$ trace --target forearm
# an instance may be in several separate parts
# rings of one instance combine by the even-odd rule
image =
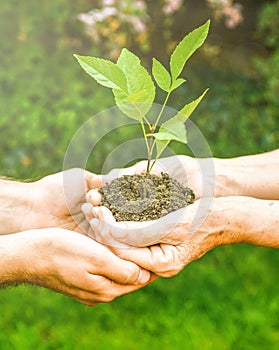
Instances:
[[[6,179],[0,179],[0,234],[11,233],[21,231],[24,226],[24,224],[32,209],[32,197],[34,193],[32,183],[26,183],[14,181],[4,180]]]
[[[214,159],[215,167],[215,197],[235,195],[242,196],[248,196],[263,199],[279,199],[279,150],[274,151],[261,154],[246,156],[228,159]]]
[[[200,229],[205,238],[204,242],[212,248],[217,246],[235,243],[247,243],[260,246],[268,247],[279,248],[279,201],[264,200],[246,197],[239,197],[216,198],[210,213],[204,225]]]
[[[21,234],[11,234],[0,236],[0,255],[1,259],[0,270],[0,288],[11,285],[15,285],[26,281],[26,275],[24,269],[24,265],[22,257],[24,256],[24,242],[22,238]]]

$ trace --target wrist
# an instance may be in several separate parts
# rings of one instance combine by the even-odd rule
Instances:
[[[199,229],[201,243],[206,251],[210,250],[216,247],[229,244],[241,243],[246,241],[247,235],[247,230],[251,230],[250,226],[248,211],[251,204],[252,198],[234,196],[215,198],[212,203],[212,205],[206,218]]]
[[[239,180],[239,174],[236,163],[230,159],[210,158],[191,158],[187,156],[181,155],[179,159],[182,165],[182,167],[189,178],[189,183],[193,185],[198,199],[201,197],[223,197],[235,195],[241,195],[241,191],[242,191]]]
[[[21,233],[17,233],[5,235],[0,236],[0,253],[1,257],[0,274],[0,286],[12,285],[27,282],[28,280],[27,276],[28,272],[27,263],[28,259],[27,252],[26,236],[23,232]]]
[[[215,188],[214,197],[240,196],[243,195],[244,189],[243,191],[242,178],[242,173],[240,165],[232,159],[226,159],[214,158],[215,176]]]
[[[1,194],[0,199],[0,221],[1,223],[0,234],[4,234],[17,232],[21,231],[25,229],[25,223],[28,222],[28,218],[32,212],[33,204],[33,183],[27,183],[14,181],[4,180],[0,180],[0,190]]]

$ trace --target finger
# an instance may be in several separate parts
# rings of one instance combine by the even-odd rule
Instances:
[[[110,210],[105,207],[94,207],[92,211],[94,218],[89,221],[92,228],[98,235],[98,240],[103,243],[115,247],[127,246],[138,247],[144,247],[154,245],[160,243],[175,245],[182,243],[189,232],[185,229],[185,225],[179,225],[186,217],[192,217],[196,210],[195,205],[192,205],[190,209],[187,207],[171,213],[157,220],[138,222],[116,222]]]
[[[121,222],[117,223],[111,227],[111,234],[114,239],[122,243],[124,243],[134,247],[142,247],[149,246],[160,243],[165,242],[165,237],[171,233],[177,223],[176,218],[169,214],[157,220],[146,221],[140,222]]]
[[[147,247],[143,248],[138,248],[118,249],[114,249],[114,253],[121,258],[134,263],[149,271],[151,271],[155,273],[157,272],[156,270],[155,263],[151,248]]]
[[[156,223],[149,221],[145,221],[143,222],[120,222],[112,226],[111,227],[111,236],[117,241],[135,247],[145,247],[154,244],[159,243],[161,235],[161,231],[157,232],[156,230],[152,230],[152,226]]]
[[[96,174],[85,170],[84,172],[84,176],[86,184],[88,190],[95,188],[99,188],[95,186],[95,181],[96,183],[95,177],[96,177],[100,176]]]
[[[91,238],[91,234],[94,239],[100,243],[110,247],[126,248],[130,246],[126,243],[122,243],[112,237],[111,232],[111,225],[106,222],[105,221],[93,218],[89,223],[93,234],[89,231],[88,230],[88,234]]]
[[[84,203],[81,207],[81,209],[85,216],[87,221],[90,221],[93,217],[92,210],[93,206],[89,203]]]
[[[98,250],[100,256],[94,258],[94,266],[90,272],[90,273],[95,274],[97,273],[114,281],[121,284],[143,284],[148,282],[151,276],[149,272],[141,268],[132,262],[121,259],[108,249],[102,246],[102,248]],[[97,270],[96,267],[97,262],[98,263]]]
[[[128,245],[126,244],[121,244],[111,236],[111,228],[116,222],[115,218],[114,217],[109,209],[103,206],[101,207],[96,207],[92,208],[92,211],[93,219],[91,219],[89,223],[91,227],[94,232],[96,240],[103,244],[105,244],[111,246],[125,247]]]
[[[86,195],[86,201],[90,203],[94,206],[98,206],[100,203],[102,199],[102,197],[101,195],[97,189],[93,189],[89,191],[88,191]]]
[[[130,246],[135,247],[144,247],[156,244],[161,242],[166,233],[164,230],[164,226],[160,225],[157,228],[155,221],[135,222],[116,222],[111,212],[106,207],[94,207],[92,210],[94,218],[89,221],[90,225],[94,232],[97,240],[101,243],[114,247],[126,247]]]
[[[101,188],[102,186],[102,176],[100,175],[95,174],[90,178],[89,185],[90,183],[89,188],[92,189]]]
[[[163,245],[158,245],[147,248],[139,248],[121,249],[113,250],[117,255],[126,260],[131,261],[144,268],[154,273],[159,276],[166,277],[170,277],[176,275],[184,266],[183,262],[177,257],[177,253],[175,247],[169,245],[161,244]]]
[[[90,179],[91,188],[100,188],[106,184],[106,183],[110,183],[110,182],[119,177],[120,177],[121,169],[114,169],[105,175],[96,175],[96,174]]]
[[[88,290],[77,290],[75,294],[76,294],[75,299],[84,304],[89,306],[93,306],[99,303],[105,303],[113,301],[116,298],[122,295],[130,293],[142,288],[148,284],[154,281],[157,277],[157,276],[153,274],[148,282],[142,284],[132,285],[124,285],[120,284],[102,276],[94,275],[90,275],[88,279],[89,281]]]
[[[102,220],[110,224],[112,224],[116,223],[116,221],[112,213],[107,207],[103,206],[99,206],[97,207],[93,207],[92,209],[92,213],[95,219],[96,218]]]

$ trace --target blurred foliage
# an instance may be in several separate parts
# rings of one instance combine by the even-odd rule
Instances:
[[[278,26],[279,4],[278,0],[273,3],[268,3],[263,6],[259,18],[258,31],[258,35],[259,39],[263,41],[267,49],[269,54],[263,59],[257,59],[257,66],[263,77],[265,82],[265,92],[264,96],[267,103],[274,106],[273,113],[278,115],[279,99],[278,101],[279,81],[279,35]]]
[[[101,304],[93,308],[89,308],[61,295],[39,288],[22,286],[14,289],[1,291],[0,296],[1,307],[0,328],[0,348],[7,350],[86,350],[91,349],[110,350],[144,350],[148,349],[161,350],[175,350],[179,349],[204,350],[253,350],[258,349],[275,350],[279,341],[279,305],[278,300],[279,286],[276,282],[278,274],[279,255],[267,249],[242,245],[221,247],[209,253],[200,260],[187,267],[179,276],[169,279],[160,279],[140,291],[122,297],[109,304]]]
[[[189,10],[187,8],[190,2],[186,0],[159,0],[155,1],[141,0],[99,0],[94,3],[94,8],[87,12],[80,13],[78,17],[85,25],[85,29],[87,34],[96,45],[101,44],[102,53],[109,55],[112,59],[116,59],[119,55],[123,47],[132,47],[142,56],[151,51],[160,52],[164,61],[166,54],[176,46],[177,38],[177,28],[181,26],[181,20]],[[233,28],[237,27],[242,21],[242,8],[240,4],[236,3],[232,0],[205,0],[194,4],[197,8],[209,6],[216,21],[224,19],[226,27]]]
[[[0,349],[150,349],[246,349],[275,349],[279,340],[279,309],[277,281],[279,257],[277,251],[241,245],[218,248],[191,265],[177,277],[167,280],[160,279],[145,289],[119,299],[108,305],[100,305],[93,309],[87,308],[61,295],[33,287],[23,287],[1,291]],[[73,58],[72,53],[109,56],[109,52],[105,53],[103,43],[93,45],[84,31],[84,27],[78,19],[78,14],[92,9],[92,1],[78,0],[13,0],[1,3],[0,10],[0,90],[0,158],[1,174],[21,178],[35,178],[62,168],[64,155],[70,140],[80,126],[91,116],[114,104],[109,91],[98,87],[80,68]],[[215,156],[233,156],[270,150],[278,147],[279,137],[278,126],[279,56],[278,33],[279,1],[247,1],[241,1],[243,8],[243,23],[232,31],[219,22],[213,21],[208,46],[193,57],[186,69],[187,84],[181,88],[168,105],[178,108],[199,94],[205,85],[211,89],[192,119],[206,137]],[[164,57],[166,41],[170,46],[175,42],[211,15],[203,1],[185,0],[182,9],[160,23],[159,13],[152,12],[151,26],[155,38],[144,61],[150,63],[149,56]],[[106,142],[99,146],[88,167],[98,172],[106,156],[120,142],[137,135],[138,131],[126,127],[114,134],[107,135]],[[168,25],[168,21],[174,23],[173,32],[161,40],[162,27]],[[92,141],[96,139],[98,124],[92,124]],[[181,153],[184,149],[174,143],[173,148]],[[155,6],[155,1],[149,1],[150,6]],[[139,53],[132,43],[132,49]]]
[[[93,93],[94,85],[89,85],[86,77],[81,74],[72,54],[77,51],[82,51],[88,41],[84,38],[81,26],[76,17],[80,9],[86,6],[86,1],[32,1],[12,1],[1,4],[0,12],[1,28],[0,34],[1,46],[0,50],[1,54],[0,59],[1,64],[0,79],[1,94],[0,99],[0,126],[1,130],[0,151],[0,162],[2,175],[23,177],[38,176],[56,170],[61,169],[64,155],[68,144],[77,128],[93,114],[111,105],[110,95],[101,95],[97,89]]]
[[[89,1],[13,1],[2,4],[0,9],[1,29],[0,36],[1,40],[0,105],[0,126],[1,130],[0,151],[0,163],[3,175],[18,177],[37,177],[62,168],[63,158],[69,142],[76,131],[89,117],[114,104],[109,92],[101,89],[84,74],[80,70],[73,58],[72,53],[99,55],[110,55],[104,36],[99,45],[93,45],[85,33],[85,28],[78,19],[79,14],[90,9],[93,4]],[[222,156],[230,156],[272,149],[278,141],[276,126],[278,118],[277,113],[278,62],[277,35],[276,24],[278,9],[278,2],[272,2],[264,5],[258,22],[257,37],[251,37],[251,42],[256,40],[267,50],[267,54],[254,63],[251,54],[240,53],[238,57],[234,54],[233,49],[215,41],[221,32],[229,37],[232,30],[220,26],[220,22],[213,22],[207,46],[192,59],[185,73],[189,82],[169,104],[178,108],[200,93],[202,85],[206,85],[211,89],[206,99],[192,118],[206,136],[215,155]],[[162,19],[163,7],[154,2],[147,2],[149,39],[150,50],[145,54],[133,41],[133,28],[126,24],[125,29],[131,40],[127,42],[132,50],[142,52],[145,63],[150,65],[152,56],[161,57],[162,61],[166,61],[167,55],[166,48],[174,45],[189,29],[181,30],[185,15],[190,18],[191,11],[199,7],[202,2],[185,1],[181,8]],[[95,162],[91,161],[89,166],[97,172],[101,169],[103,159],[119,141],[119,136],[115,135],[95,156]],[[211,14],[205,7],[200,13],[200,23]],[[184,147],[173,145],[178,152],[185,152]],[[243,2],[244,18],[249,15]],[[163,37],[159,39],[162,28],[166,28]],[[142,16],[142,12],[133,11],[135,15]],[[131,3],[127,2],[127,12]],[[192,18],[188,25],[192,26]],[[118,33],[117,27],[114,36]]]

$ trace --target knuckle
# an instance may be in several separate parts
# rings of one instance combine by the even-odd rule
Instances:
[[[169,270],[170,266],[174,265],[173,264],[173,262],[171,258],[166,256],[164,256],[161,261],[160,267],[160,271],[165,271]]]
[[[139,276],[139,268],[136,267],[132,265],[129,265],[126,270],[126,274],[124,278],[123,279],[123,284],[134,284],[137,280]]]
[[[98,299],[100,301],[98,302],[104,303],[108,303],[112,301],[117,297],[111,294],[102,294],[104,295],[100,295]]]
[[[99,302],[93,302],[83,301],[82,304],[87,305],[85,306],[91,307],[95,306],[99,304]]]
[[[84,304],[87,302],[88,302],[88,296],[86,292],[81,290],[77,290],[79,291],[76,291],[75,295],[75,299],[79,301]]]
[[[180,260],[176,261],[170,258],[166,258],[162,260],[161,263],[157,268],[156,274],[163,277],[172,277],[176,275],[184,268],[185,264],[181,261]]]
[[[164,277],[169,278],[177,275],[181,270],[182,269],[171,269],[173,270],[163,271],[159,273],[158,274],[162,277]]]

